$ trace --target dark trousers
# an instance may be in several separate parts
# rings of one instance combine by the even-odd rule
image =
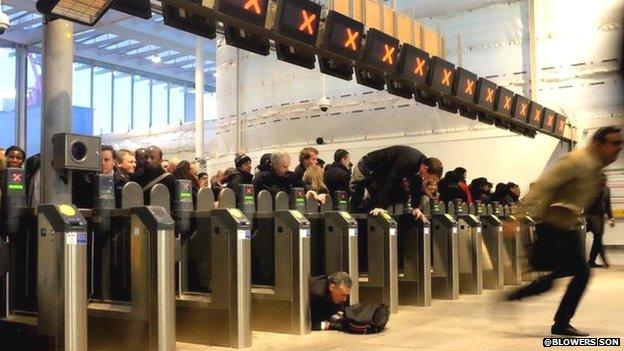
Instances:
[[[600,256],[606,266],[608,263],[605,254],[603,243],[603,233],[593,233],[593,241],[592,246],[590,251],[589,262],[590,264],[594,264],[598,255]]]
[[[583,255],[582,244],[577,231],[565,231],[546,225],[540,225],[536,226],[537,234],[537,241],[534,254],[544,256],[537,259],[546,264],[551,273],[537,279],[528,285],[517,290],[515,295],[520,298],[539,294],[550,290],[555,279],[571,276],[573,277],[568,286],[554,318],[556,324],[567,325],[573,317],[590,277],[590,269]]]

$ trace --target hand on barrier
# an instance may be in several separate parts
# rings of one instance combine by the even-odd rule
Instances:
[[[327,194],[320,194],[315,196],[315,200],[319,202],[321,204],[325,204],[327,200]]]
[[[420,209],[416,208],[412,210],[412,214],[415,218],[417,220],[421,220],[424,224],[428,224],[429,223],[426,217],[422,212]]]
[[[375,208],[369,213],[374,216],[378,216],[382,214],[383,213],[387,213],[387,210],[380,208]]]

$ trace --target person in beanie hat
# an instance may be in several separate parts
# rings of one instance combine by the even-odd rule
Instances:
[[[245,154],[241,153],[235,155],[235,164],[236,170],[228,174],[224,180],[224,184],[226,184],[226,187],[232,189],[238,198],[240,196],[239,193],[240,185],[245,184],[252,184],[253,179],[253,175],[251,173],[252,168],[251,163],[251,158]]]
[[[256,168],[255,176],[257,176],[260,172],[267,171],[271,171],[271,158],[272,154],[270,153],[266,153],[261,156],[260,161],[257,167]]]

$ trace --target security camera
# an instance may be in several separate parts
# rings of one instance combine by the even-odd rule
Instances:
[[[321,111],[325,112],[329,110],[331,106],[331,104],[330,100],[326,97],[323,97],[319,100],[318,105],[321,110]]]
[[[0,35],[2,35],[9,29],[10,25],[10,20],[8,16],[2,11],[2,5],[0,1]]]
[[[6,14],[2,12],[2,8],[0,6],[0,35],[4,34],[9,28],[10,27],[10,23],[9,18]]]

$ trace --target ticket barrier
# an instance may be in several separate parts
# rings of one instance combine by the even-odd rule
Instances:
[[[261,285],[253,284],[251,289],[252,295],[251,326],[253,330],[300,335],[309,334],[311,330],[311,322],[309,312],[310,247],[310,223],[299,210],[289,209],[289,196],[283,192],[279,192],[274,199],[268,191],[260,191],[257,196],[257,212],[254,205],[253,196],[248,195],[254,193],[252,185],[240,185],[239,206],[252,221],[273,221],[272,225],[265,226],[254,223],[254,239],[252,239],[252,251],[254,245],[259,243],[259,238],[270,242],[262,244],[262,248],[268,245],[273,247],[275,266],[271,267],[274,272],[274,283],[269,285]],[[267,233],[261,233],[266,228],[271,228],[273,235],[262,235]],[[252,266],[252,271],[261,268]]]
[[[458,222],[459,226],[458,246],[459,258],[459,292],[462,294],[474,294],[478,295],[482,294],[483,286],[482,245],[481,223],[476,216],[469,214],[468,206],[458,201],[450,202],[447,209],[448,213],[454,216]]]
[[[347,211],[346,193],[341,191],[335,192],[333,198],[328,200],[325,204],[319,205],[313,198],[305,198],[303,188],[292,188],[290,201],[291,207],[303,208],[304,214],[310,222],[310,232],[311,276],[327,275],[340,271],[346,272],[352,277],[358,277],[357,236],[357,223]],[[357,279],[353,279],[353,283],[350,296],[350,304],[359,303],[359,285]]]
[[[521,230],[523,225],[519,219],[511,212],[497,202],[493,202],[487,206],[488,213],[493,215],[502,220],[503,238],[503,264],[504,274],[503,272],[504,285],[521,285],[522,279],[523,269],[528,269],[528,262],[523,268],[522,261],[527,259],[524,256],[524,249],[521,234]]]
[[[513,278],[504,284],[519,285],[523,282],[530,282],[538,278],[539,272],[535,271],[530,265],[529,260],[534,244],[537,239],[536,229],[537,221],[528,216],[521,216],[516,212],[517,208],[514,206],[503,206],[497,203],[493,203],[494,211],[502,214],[509,224],[505,226],[505,236],[507,245],[511,248],[517,247],[517,259],[512,261],[512,266]],[[515,273],[516,266],[519,273]]]
[[[475,214],[482,223],[482,248],[483,258],[482,262],[483,270],[483,288],[498,290],[503,289],[504,281],[504,256],[503,233],[503,229],[501,220],[492,214],[488,214],[487,207],[484,203],[477,202],[469,208],[474,208]]]
[[[116,349],[131,350],[162,351],[175,349],[176,337],[175,333],[174,276],[174,222],[164,206],[135,206],[128,209],[122,209],[110,212],[115,217],[129,217],[130,225],[129,236],[131,288],[130,295],[130,302],[99,299],[91,298],[88,305],[89,350],[109,350]],[[126,204],[131,197],[138,203],[143,191],[138,184],[132,182],[125,185],[122,191],[122,198],[126,198]],[[151,203],[166,202],[161,198],[168,200],[169,192],[165,185],[157,184],[150,191]],[[94,222],[105,223],[105,219],[96,217],[103,215],[96,208],[93,214]],[[106,178],[100,178],[99,187],[106,187]],[[101,254],[92,257],[103,257]]]
[[[432,288],[432,299],[457,300],[459,296],[458,237],[458,223],[452,216],[446,213],[446,207],[443,202],[434,202],[429,202],[430,206],[426,206],[427,202],[423,204],[424,213],[431,224],[431,254],[432,270],[431,274]]]
[[[87,350],[86,274],[87,246],[86,222],[74,206],[63,204],[47,204],[39,206],[33,219],[34,211],[25,208],[24,170],[8,168],[4,170],[3,177],[0,217],[2,233],[4,263],[6,272],[1,276],[4,293],[0,302],[0,342],[7,347],[17,347],[21,350]],[[36,226],[35,235],[24,238],[28,227]],[[35,246],[18,239],[36,240]],[[19,269],[23,263],[29,263],[27,271]],[[25,220],[31,222],[29,226],[22,226]],[[28,303],[32,298],[36,301],[32,306]],[[9,251],[8,264],[6,255],[7,245]],[[27,295],[35,292],[35,296]],[[36,284],[36,290],[31,286]]]
[[[395,204],[390,212],[397,223],[397,243],[398,253],[397,257],[399,270],[398,276],[399,302],[400,305],[422,306],[430,306],[432,297],[431,286],[431,228],[429,223],[425,223],[416,219],[412,214],[412,210],[411,205]],[[423,213],[430,213],[430,206],[428,197],[421,199]]]
[[[223,190],[220,197],[220,208],[214,209],[214,195],[210,189],[200,189],[197,194],[196,210],[190,214],[191,224],[189,233],[182,230],[180,256],[178,264],[178,283],[176,287],[176,325],[177,341],[234,348],[251,347],[251,330],[250,325],[251,305],[250,280],[251,274],[250,257],[251,223],[240,210],[234,208],[235,201],[233,192],[227,188]],[[185,188],[176,184],[177,193],[174,197],[174,216],[179,220],[185,218],[188,210],[188,195],[181,195],[179,191],[186,192]],[[178,229],[183,229],[187,226],[178,224]]]
[[[359,287],[359,298],[362,303],[383,303],[388,306],[390,313],[397,313],[399,300],[398,283],[397,238],[397,223],[387,212],[375,217],[369,214],[361,214],[353,215],[358,224],[358,237]]]

